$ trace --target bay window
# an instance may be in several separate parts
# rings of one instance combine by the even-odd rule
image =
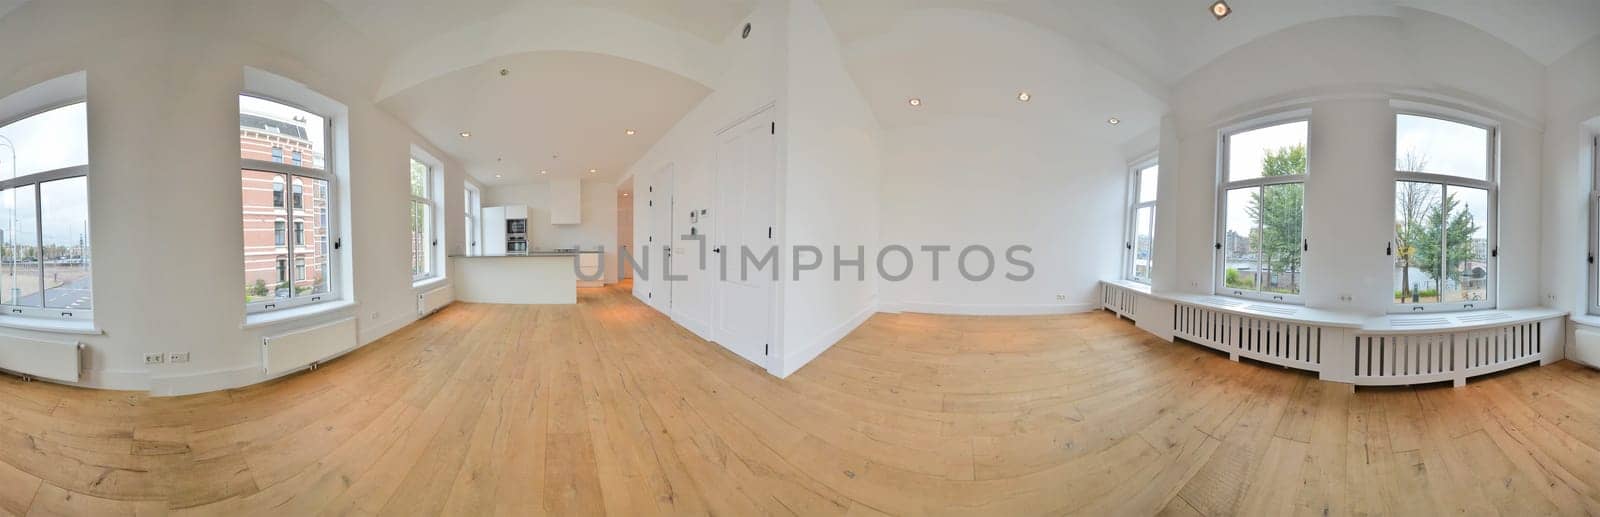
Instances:
[[[433,196],[432,179],[433,171],[432,167],[412,157],[410,164],[410,191],[411,195],[410,216],[411,246],[411,269],[414,282],[435,276],[434,250],[438,240],[434,232],[433,216],[437,212]]]
[[[1249,128],[1223,134],[1221,145],[1218,238],[1215,244],[1218,266],[1216,292],[1221,294],[1298,303],[1303,276],[1302,255],[1308,246],[1302,235],[1309,121],[1300,119]]]
[[[1127,240],[1125,246],[1127,253],[1124,266],[1125,278],[1132,281],[1148,284],[1151,282],[1151,269],[1153,265],[1154,230],[1159,168],[1155,163],[1134,167],[1131,182],[1131,200],[1128,218]]]
[[[0,123],[0,301],[8,315],[79,319],[90,319],[92,308],[88,206],[88,157],[87,104],[81,101],[40,111],[13,121]]]
[[[1489,127],[1428,115],[1401,113],[1396,115],[1394,240],[1391,244],[1394,311],[1460,310],[1493,308],[1495,258],[1497,254],[1494,231],[1497,190],[1493,160],[1495,131]]]
[[[248,312],[259,312],[337,299],[334,277],[336,261],[333,257],[338,239],[331,222],[337,219],[333,194],[337,181],[328,167],[330,120],[295,106],[256,96],[239,95],[239,104],[244,287],[244,298]],[[297,160],[285,162],[284,149],[288,147]]]

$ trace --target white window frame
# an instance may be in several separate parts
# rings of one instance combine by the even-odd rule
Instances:
[[[1388,194],[1391,201],[1389,215],[1393,217],[1394,188],[1401,182],[1415,182],[1441,185],[1441,200],[1452,186],[1486,190],[1488,199],[1487,214],[1488,256],[1485,261],[1487,266],[1487,299],[1464,302],[1408,303],[1390,303],[1389,313],[1423,313],[1489,310],[1497,308],[1498,262],[1498,139],[1499,131],[1497,125],[1453,114],[1410,106],[1396,109],[1390,120],[1393,125],[1401,115],[1417,116],[1466,125],[1486,130],[1486,179],[1480,180],[1443,174],[1403,171],[1397,170]],[[1399,244],[1391,239],[1388,275],[1392,279],[1394,263],[1393,252]],[[1391,281],[1386,286],[1387,299],[1393,299],[1394,286]],[[1397,163],[1399,157],[1392,157],[1391,163]],[[1391,141],[1390,148],[1396,147]]]
[[[1299,184],[1306,188],[1311,170],[1311,134],[1313,130],[1310,110],[1295,110],[1258,118],[1219,130],[1217,160],[1216,219],[1214,249],[1214,292],[1218,295],[1291,304],[1304,304],[1305,284],[1301,283],[1301,291],[1297,294],[1275,293],[1258,290],[1249,291],[1226,286],[1226,251],[1223,244],[1226,240],[1228,210],[1227,205],[1227,193],[1232,190],[1247,188],[1261,188],[1274,185]],[[1298,122],[1307,122],[1306,161],[1306,174],[1291,176],[1266,176],[1229,182],[1229,141],[1235,135],[1259,129]],[[1302,204],[1302,223],[1301,234],[1303,243],[1301,279],[1305,279],[1304,258],[1309,241],[1305,223],[1305,206]]]
[[[1128,205],[1125,233],[1125,246],[1123,265],[1123,278],[1129,281],[1149,285],[1153,280],[1154,259],[1156,254],[1153,241],[1149,259],[1151,264],[1152,278],[1142,280],[1136,277],[1137,229],[1137,212],[1144,208],[1150,208],[1152,225],[1151,236],[1155,236],[1153,226],[1158,211],[1157,204],[1160,198],[1159,193],[1153,200],[1143,201],[1139,199],[1143,172],[1159,165],[1157,158],[1151,157],[1136,162],[1130,167],[1127,205]]]
[[[438,221],[442,215],[437,198],[439,189],[435,188],[435,177],[440,174],[438,162],[423,153],[413,152],[409,160],[425,165],[426,171],[423,181],[423,196],[418,196],[410,192],[410,163],[407,164],[407,192],[412,203],[422,203],[428,206],[424,236],[424,242],[429,243],[424,253],[426,264],[423,272],[413,274],[413,284],[421,283],[439,276],[439,262],[437,253],[440,234]],[[409,236],[410,204],[407,208],[408,234]]]
[[[1587,261],[1589,274],[1588,281],[1589,306],[1587,312],[1591,315],[1600,315],[1600,131],[1596,131],[1591,137],[1590,161],[1591,175],[1590,210],[1590,224],[1589,228],[1590,238]]]
[[[35,173],[26,176],[0,181],[0,191],[33,185],[34,202],[35,236],[43,241],[42,184],[53,181],[81,177],[88,177],[91,163]],[[42,302],[40,307],[0,304],[5,316],[63,320],[93,320],[93,309],[73,309],[44,307]],[[87,109],[87,98],[80,96],[65,101],[49,104],[0,122],[0,129],[32,117],[78,104],[85,104]],[[17,150],[8,142],[0,140],[0,149],[9,149],[12,154]],[[46,292],[45,280],[41,273],[40,284],[41,303]],[[93,250],[91,229],[84,238],[91,243],[88,247]],[[92,254],[89,261],[90,277],[93,278],[93,261]],[[87,200],[90,186],[86,185],[85,195]],[[15,159],[8,156],[11,164],[15,165]]]
[[[255,314],[340,300],[342,296],[340,288],[342,282],[341,269],[342,237],[339,232],[342,207],[338,200],[339,181],[334,171],[333,117],[314,111],[292,102],[259,93],[245,91],[239,94],[302,110],[323,117],[323,127],[324,170],[264,160],[240,159],[240,169],[286,175],[283,202],[285,213],[285,248],[288,252],[287,267],[292,279],[295,258],[299,257],[298,246],[294,242],[293,224],[298,213],[293,205],[293,177],[298,176],[325,181],[328,188],[328,231],[330,240],[327,277],[329,292],[301,297],[293,296],[283,299],[270,299],[246,303],[246,314]],[[245,263],[242,249],[240,264]]]
[[[470,183],[463,182],[463,189],[466,194],[464,210],[465,214],[464,243],[466,247],[466,254],[470,256],[476,256],[481,254],[480,243],[482,229],[479,223],[481,219],[480,213],[481,193],[479,189]]]

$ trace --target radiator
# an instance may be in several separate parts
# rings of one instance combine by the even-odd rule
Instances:
[[[1575,333],[1575,341],[1571,349],[1569,358],[1577,362],[1600,368],[1600,329],[1582,326],[1577,326]]]
[[[431,290],[424,293],[418,294],[417,307],[419,316],[425,316],[434,312],[453,302],[453,291],[451,287],[447,286]]]
[[[347,318],[322,325],[285,334],[263,338],[262,353],[263,370],[267,375],[272,376],[296,370],[343,353],[357,347],[357,327],[355,318]]]
[[[1229,313],[1210,308],[1179,303],[1173,306],[1174,334],[1187,340],[1236,355],[1275,364],[1312,371],[1320,371],[1322,362],[1323,327],[1318,326]],[[1265,310],[1265,306],[1250,306],[1257,310]],[[1244,303],[1229,301],[1239,306]]]
[[[23,375],[65,382],[80,382],[82,344],[75,342],[44,341],[12,336],[0,336],[0,369]]]

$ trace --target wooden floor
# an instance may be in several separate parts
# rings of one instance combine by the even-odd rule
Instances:
[[[583,290],[578,306],[456,305],[314,372],[251,388],[183,398],[163,398],[0,380],[0,514],[157,514],[258,515],[369,514],[648,515],[1108,514],[1247,515],[1600,514],[1600,373],[1569,363],[1514,371],[1456,388],[1355,390],[1287,370],[1233,362],[1193,345],[1164,343],[1107,314],[1002,318],[880,314],[788,380],[779,380],[688,333],[616,288]]]

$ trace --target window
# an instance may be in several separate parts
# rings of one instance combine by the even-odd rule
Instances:
[[[328,119],[293,106],[255,96],[240,95],[239,103],[243,249],[244,299],[250,313],[335,299],[333,245],[337,240],[332,223],[337,220],[333,195],[336,179],[326,168],[330,129]],[[301,158],[297,163],[284,163],[283,150],[286,146]]]
[[[1222,169],[1223,185],[1219,193],[1220,225],[1216,247],[1220,257],[1217,293],[1295,303],[1301,294],[1302,254],[1308,245],[1302,235],[1304,184],[1307,174],[1307,140],[1309,123],[1305,120],[1294,120],[1225,134],[1222,140]]]
[[[1593,169],[1591,193],[1590,214],[1590,222],[1591,240],[1588,260],[1590,269],[1590,307],[1588,312],[1592,315],[1600,315],[1600,257],[1597,257],[1596,247],[1600,245],[1600,132],[1592,139],[1591,160],[1590,164]]]
[[[1125,265],[1125,275],[1128,280],[1147,284],[1151,282],[1151,269],[1153,265],[1153,250],[1154,228],[1159,170],[1156,164],[1152,163],[1134,168],[1131,180],[1131,203],[1128,217],[1129,227],[1127,231],[1128,238],[1126,248],[1128,252]]]
[[[89,319],[92,308],[88,206],[88,143],[86,102],[77,102],[0,124],[0,303],[13,315]]]
[[[476,255],[480,253],[478,248],[479,230],[477,222],[477,201],[478,191],[470,185],[464,185],[464,220],[465,240],[467,241],[468,255]]]
[[[436,238],[433,234],[433,226],[434,202],[431,197],[432,168],[414,158],[410,162],[410,178],[411,206],[410,218],[411,238],[411,259],[413,279],[420,280],[433,276],[433,250],[437,243]]]
[[[1396,115],[1395,170],[1395,230],[1390,252],[1394,256],[1393,274],[1394,308],[1399,311],[1423,311],[1435,309],[1481,309],[1494,307],[1492,295],[1495,248],[1493,230],[1496,193],[1492,163],[1495,133],[1491,128],[1429,116],[1403,113]]]

